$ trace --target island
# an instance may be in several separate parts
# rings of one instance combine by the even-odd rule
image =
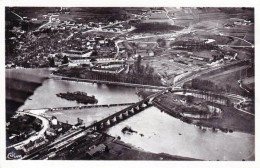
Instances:
[[[98,100],[94,97],[96,96],[88,96],[87,93],[81,92],[77,91],[79,92],[71,92],[63,93],[55,94],[59,97],[64,98],[64,99],[74,101],[75,99],[78,103],[89,104],[97,104],[98,102]]]

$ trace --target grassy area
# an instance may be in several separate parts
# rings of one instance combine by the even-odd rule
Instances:
[[[244,88],[245,87],[249,89],[250,90],[254,91],[255,87],[255,77],[254,76],[252,77],[245,78],[242,80],[242,84]]]
[[[148,33],[155,32],[153,33],[158,32],[164,32],[171,33],[168,31],[177,31],[182,29],[182,27],[175,25],[170,25],[166,23],[141,23],[133,26],[137,27],[136,28],[133,32],[134,33]]]
[[[244,132],[252,134],[256,133],[255,132],[254,125],[255,121],[254,116],[248,115],[237,110],[235,108],[217,104],[213,104],[223,110],[221,114],[221,117],[216,118],[204,119],[195,119],[192,121],[198,125],[200,125],[209,127],[213,127],[223,129],[227,129],[235,131]],[[159,98],[157,101],[164,105],[170,109],[174,109],[176,105],[174,101],[173,100],[177,98],[180,99],[184,96],[181,96],[177,95],[177,96],[172,93],[167,93],[169,94],[163,95],[166,97]],[[207,102],[204,99],[194,98],[193,101],[198,104],[199,103],[203,103]],[[181,111],[175,111],[178,113]]]
[[[144,58],[143,63],[144,65],[149,64],[149,66],[153,67],[156,73],[158,73],[171,85],[174,79],[177,75],[180,75],[186,72],[194,70],[198,68],[206,65],[205,61],[194,60],[187,57],[191,54],[185,51],[171,50],[163,50],[161,54],[156,54],[155,52],[155,57]],[[200,55],[200,52],[195,53]]]
[[[195,89],[200,89],[214,91],[219,92],[227,92],[240,95],[247,96],[252,96],[249,94],[243,89],[239,86],[238,80],[240,80],[246,77],[247,76],[254,76],[249,71],[248,69],[252,66],[247,64],[249,63],[244,62],[239,64],[225,67],[202,75],[198,78],[192,80],[192,87]]]
[[[223,117],[219,119],[216,119],[202,120],[198,122],[199,124],[207,126],[213,126],[217,128],[226,128],[230,129],[234,131],[238,131],[253,134],[255,134],[255,121],[254,116],[251,116],[240,112],[232,107],[223,106],[221,107],[223,110]]]

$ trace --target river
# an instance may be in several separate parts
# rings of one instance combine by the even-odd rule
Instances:
[[[237,132],[229,133],[206,131],[205,133],[195,126],[183,122],[178,119],[174,118],[154,107],[151,107],[116,125],[108,130],[108,133],[115,137],[120,136],[122,141],[129,143],[143,150],[158,153],[164,152],[170,154],[206,160],[254,160],[254,139],[254,135]],[[61,80],[47,79],[35,91],[25,102],[19,109],[32,109],[56,107],[63,107],[84,105],[85,104],[80,104],[75,101],[69,101],[56,96],[57,93],[64,92],[68,92],[82,91],[95,96],[98,100],[98,104],[129,103],[136,102],[140,99],[135,93],[135,89],[130,87],[113,86],[102,84],[95,84],[83,82],[65,81]],[[99,120],[125,107],[120,105],[120,107],[100,108],[95,108],[80,110],[69,110],[53,112],[47,112],[47,115],[54,115],[60,120],[64,122],[68,120],[72,124],[76,123],[78,116],[82,119],[87,126],[96,120]],[[134,130],[138,132],[131,135],[122,133],[121,130],[126,126],[130,126]],[[35,74],[36,71],[30,70]]]
[[[116,137],[120,136],[122,141],[129,143],[140,149],[156,153],[164,153],[206,160],[254,160],[254,135],[238,132],[228,133],[208,131],[204,132],[195,126],[183,122],[178,119],[174,118],[154,107],[151,107],[109,129],[108,134]],[[138,133],[128,134],[124,134],[120,131],[126,126],[129,126]],[[145,136],[141,136],[142,133]]]
[[[56,96],[57,93],[72,92],[80,91],[85,92],[90,96],[94,95],[98,100],[98,104],[102,104],[125,103],[130,103],[137,102],[140,98],[136,94],[134,88],[129,87],[115,86],[111,86],[104,84],[96,84],[84,82],[80,82],[61,80],[48,79],[43,82],[42,86],[38,87],[35,91],[33,95],[28,98],[25,102],[19,109],[35,109],[40,108],[61,107],[78,106],[82,106],[85,104],[78,103],[75,101],[69,101]]]

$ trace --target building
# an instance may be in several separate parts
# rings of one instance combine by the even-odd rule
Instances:
[[[69,50],[62,53],[63,56],[66,56],[70,58],[79,58],[86,57],[90,57],[90,56],[92,52],[93,51],[81,51],[73,50]]]

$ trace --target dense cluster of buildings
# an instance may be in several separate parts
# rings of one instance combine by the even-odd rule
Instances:
[[[48,13],[48,14],[41,16],[49,21],[33,31],[25,31],[20,27],[15,27],[10,31],[13,35],[9,39],[13,45],[13,57],[7,57],[6,63],[6,67],[15,67],[19,66],[24,67],[50,67],[49,57],[54,57],[56,64],[60,65],[63,56],[65,55],[69,57],[73,60],[79,61],[84,57],[95,56],[99,58],[112,58],[116,53],[115,44],[113,39],[105,37],[107,35],[98,35],[90,31],[100,32],[104,33],[109,32],[126,32],[132,28],[126,23],[121,22],[117,20],[108,22],[91,22],[85,23],[60,19],[60,13]],[[39,19],[33,18],[35,22]]]

